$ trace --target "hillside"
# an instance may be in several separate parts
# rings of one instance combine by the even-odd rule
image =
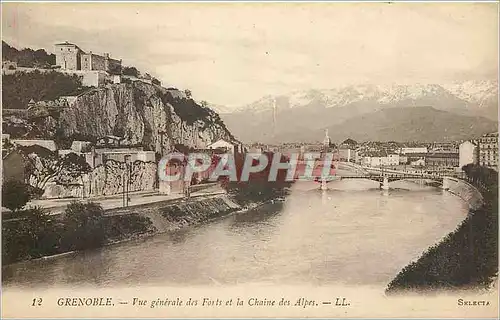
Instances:
[[[305,140],[304,136],[318,128],[324,128],[341,124],[349,119],[380,110],[396,108],[404,109],[422,106],[431,106],[436,109],[445,111],[458,115],[477,117],[485,117],[493,121],[497,119],[498,90],[496,81],[473,81],[448,85],[431,84],[427,85],[367,85],[347,86],[325,90],[311,90],[294,92],[283,96],[267,96],[253,103],[237,109],[230,113],[220,114],[230,130],[244,141],[277,142],[284,138],[288,141],[296,141]],[[277,114],[276,121],[273,120],[273,108],[275,104]],[[434,136],[431,140],[440,140],[444,137]],[[321,139],[317,136],[314,140]],[[455,128],[458,130],[467,128]]]
[[[112,84],[96,89],[90,90],[82,94],[70,106],[64,99],[40,103],[24,117],[3,115],[3,133],[9,133],[13,137],[54,139],[61,144],[70,144],[72,140],[85,140],[94,141],[98,138],[107,135],[113,135],[123,137],[123,144],[141,145],[147,150],[157,150],[163,142],[164,151],[176,144],[181,144],[191,147],[203,147],[221,138],[231,141],[235,139],[215,112],[208,108],[204,108],[178,91],[166,89],[161,87],[140,82],[135,82],[130,84]]]
[[[80,77],[76,75],[70,75],[55,71],[43,72],[37,70],[28,73],[22,72],[18,72],[11,74],[2,75],[2,107],[5,109],[27,109],[30,101],[39,101],[54,100],[62,96],[68,96],[77,95],[89,89],[82,86],[82,82]]]
[[[396,108],[386,109],[352,118],[338,125],[328,127],[329,133],[333,141],[340,141],[348,137],[350,137],[357,141],[366,141],[370,140],[381,141],[423,141],[427,142],[440,141],[453,141],[477,137],[485,133],[497,130],[497,123],[484,118],[459,115],[429,107],[415,107],[411,108]],[[311,133],[316,136],[320,136],[323,132],[321,129]]]
[[[35,50],[28,48],[23,49],[19,50],[11,46],[4,41],[2,41],[2,60],[12,61],[17,63],[21,67],[49,67],[56,64],[56,58],[54,54],[48,54],[45,50],[41,49]]]

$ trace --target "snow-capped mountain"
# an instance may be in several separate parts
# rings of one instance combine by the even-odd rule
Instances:
[[[221,117],[233,133],[244,141],[272,141],[280,136],[288,136],[290,140],[299,139],[303,133],[311,128],[325,128],[340,124],[352,118],[390,108],[432,107],[436,110],[444,111],[457,115],[489,118],[496,122],[498,109],[498,83],[495,79],[491,81],[469,81],[444,85],[440,84],[384,85],[351,85],[328,89],[297,91],[287,95],[275,96],[266,96],[248,105],[235,109],[230,113],[222,112]],[[431,113],[423,112],[422,117]]]
[[[456,96],[463,100],[473,103],[477,103],[479,107],[483,107],[486,101],[494,100],[498,100],[498,81],[473,81],[457,82],[445,85],[442,86]]]
[[[241,112],[250,111],[257,112],[272,109],[275,103],[280,107],[290,108],[305,107],[320,103],[327,108],[344,106],[362,101],[370,101],[379,104],[386,104],[407,101],[417,101],[422,99],[435,98],[457,100],[458,104],[477,104],[478,108],[482,102],[498,99],[498,82],[494,80],[492,81],[474,81],[458,82],[444,85],[436,84],[390,85],[357,85],[345,86],[329,89],[299,91],[293,92],[286,96],[266,96],[248,105],[233,109],[233,112]]]

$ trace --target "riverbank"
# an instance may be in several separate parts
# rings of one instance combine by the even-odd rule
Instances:
[[[114,194],[112,195],[88,198],[72,198],[50,199],[35,199],[28,202],[27,206],[30,207],[40,206],[50,211],[51,215],[59,215],[64,212],[68,204],[74,201],[90,201],[99,203],[105,211],[106,210],[115,209],[123,207],[124,199],[123,194]],[[156,202],[160,203],[165,203],[169,201],[177,201],[181,200],[185,197],[182,193],[162,194],[156,190],[154,191],[138,191],[129,193],[127,207],[132,207],[146,205]],[[219,194],[225,194],[225,191],[219,186],[215,184],[203,184],[195,186],[198,187],[190,193],[192,198],[207,196]],[[6,208],[2,208],[2,215],[4,219],[8,218],[14,214]]]
[[[99,246],[105,246],[170,232],[181,229],[202,224],[234,213],[252,209],[266,203],[268,199],[261,201],[253,201],[249,203],[239,203],[232,195],[222,194],[211,195],[211,196],[171,201],[156,202],[129,207],[104,210],[103,215],[99,218],[102,228],[98,232],[103,241]],[[2,264],[7,265],[27,260],[46,259],[68,254],[77,250],[66,240],[64,230],[64,214],[52,220],[54,226],[49,228],[45,226],[36,231],[19,232],[25,230],[26,219],[6,220],[3,224],[3,232],[4,236],[2,256]],[[37,241],[28,241],[28,236],[24,233],[34,234]],[[91,230],[91,234],[97,231]],[[27,245],[19,245],[23,242]]]
[[[498,191],[497,184],[492,183],[489,187],[479,190],[469,183],[456,179],[449,181],[446,189],[466,201],[469,206],[469,214],[460,225],[437,244],[431,247],[416,261],[409,264],[390,282],[386,290],[386,294],[395,294],[405,292],[424,293],[437,290],[488,289],[492,286],[498,274]]]
[[[473,212],[481,208],[484,204],[484,200],[483,196],[479,190],[472,185],[467,182],[463,180],[458,179],[449,177],[444,177],[443,188],[447,191],[459,197],[466,202],[469,206],[470,211]]]

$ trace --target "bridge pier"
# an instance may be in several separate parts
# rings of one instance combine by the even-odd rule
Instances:
[[[449,184],[449,180],[445,177],[443,178],[442,187],[440,187],[444,190],[448,190],[450,188]]]
[[[320,189],[323,190],[327,190],[327,184],[325,179],[322,179],[321,181],[321,185]]]
[[[383,181],[380,186],[381,189],[384,190],[389,190],[389,182],[387,177],[385,177],[384,176]]]

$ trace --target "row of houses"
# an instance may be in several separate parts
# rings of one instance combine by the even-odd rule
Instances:
[[[468,141],[464,141],[460,146],[460,168],[468,164],[478,164],[498,171],[498,132],[492,132],[484,135],[476,139]]]
[[[331,144],[327,132],[323,145],[323,149],[326,148],[334,152],[339,161],[343,161],[352,162],[367,166],[374,167],[406,165],[424,167],[429,171],[438,171],[447,170],[460,171],[463,166],[471,163],[478,164],[497,170],[498,168],[498,132],[486,134],[479,138],[470,141],[433,143],[426,145],[402,146],[392,143],[367,143],[359,144],[355,141],[351,139],[347,139],[338,146]]]
[[[59,149],[53,140],[33,139],[35,140],[10,139],[9,135],[2,134],[2,139],[5,146],[7,142],[11,147],[16,145],[25,147],[38,146],[43,148],[38,150],[47,150],[62,158],[67,155],[74,154],[81,156],[93,171],[106,180],[113,180],[109,175],[117,175],[116,166],[136,168],[148,171],[141,173],[151,177],[156,177],[157,160],[157,152],[154,151],[144,150],[142,146],[132,146],[123,144],[123,138],[110,135],[102,137],[94,143],[87,141],[73,141],[69,149]],[[21,152],[16,148],[11,148],[8,150],[4,148],[2,156],[3,160],[3,180],[11,180],[26,181],[30,178],[26,175],[26,163]],[[221,139],[202,149],[190,149],[190,151],[210,154],[221,153],[235,153],[244,152],[247,150],[240,144]],[[174,183],[165,188],[164,186],[157,186],[160,190],[179,191],[183,185]],[[172,170],[186,170],[182,167],[178,168],[174,163]],[[107,174],[108,166],[110,166],[111,173]],[[145,167],[139,164],[150,164]],[[150,189],[154,187],[151,185],[146,186]],[[177,150],[185,153],[187,150]],[[99,184],[99,181],[94,181],[94,184]],[[93,191],[99,188],[93,186]],[[100,189],[106,190],[105,186]],[[93,180],[97,179],[96,175]]]
[[[57,152],[59,156],[63,156],[72,153],[83,156],[92,169],[106,162],[106,160],[114,160],[119,162],[123,162],[127,159],[134,161],[155,162],[155,151],[146,151],[141,147],[135,147],[125,146],[120,148],[120,143],[122,138],[114,136],[105,136],[97,140],[96,145],[88,141],[73,141],[70,149],[58,149],[58,148],[54,140],[32,139],[33,140],[23,139],[12,139],[7,135],[2,135],[3,141],[7,140],[12,144],[26,147],[36,145],[47,149],[53,152]]]

